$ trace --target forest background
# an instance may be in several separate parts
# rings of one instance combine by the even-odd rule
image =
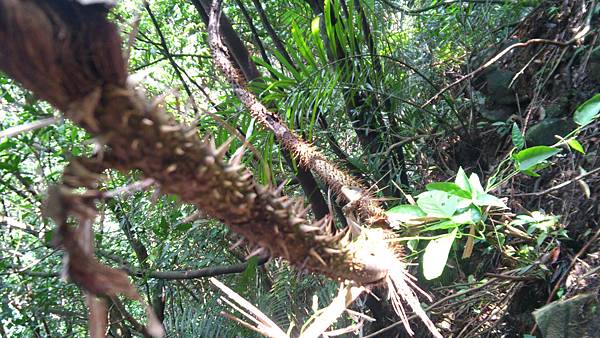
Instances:
[[[259,334],[230,318],[242,317],[207,277],[215,277],[254,305],[291,337],[303,334],[337,295],[340,279],[352,280],[373,290],[358,297],[328,330],[350,336],[403,337],[407,332],[383,286],[372,287],[379,266],[370,270],[356,245],[370,229],[386,228],[382,246],[390,246],[432,301],[420,296],[422,306],[442,336],[470,337],[527,335],[556,337],[568,327],[582,336],[597,332],[600,252],[599,162],[600,56],[598,33],[600,5],[593,1],[509,1],[499,0],[417,1],[369,0],[225,1],[220,19],[220,35],[239,82],[220,59],[214,37],[210,37],[211,0],[118,1],[106,16],[117,25],[130,85],[154,108],[185,127],[185,131],[214,151],[213,158],[244,166],[253,174],[243,179],[243,200],[268,199],[263,208],[280,207],[298,230],[280,251],[269,243],[280,241],[261,225],[235,220],[240,204],[223,196],[225,176],[207,176],[209,189],[186,194],[193,181],[180,180],[175,187],[165,183],[186,164],[165,162],[159,178],[153,173],[152,155],[178,158],[185,146],[141,151],[128,138],[129,153],[117,153],[113,134],[129,135],[127,130],[105,130],[97,108],[91,117],[73,118],[72,106],[43,91],[40,67],[14,67],[16,56],[0,49],[0,336],[5,337],[71,337],[88,336],[89,285],[70,274],[71,283],[60,280],[65,253],[75,257],[50,201],[66,198],[52,193],[55,186],[95,190],[92,246],[99,263],[124,271],[143,300],[107,297],[108,337],[147,336],[145,302],[170,337],[253,337]],[[77,159],[102,157],[106,146],[119,156],[135,158],[138,164],[114,161],[92,178],[77,170]],[[14,2],[1,0],[0,41],[11,45],[9,10]],[[419,311],[409,305],[405,308],[416,336],[429,336],[426,325],[416,320]],[[253,110],[244,99],[247,90],[273,114]],[[61,81],[76,84],[88,74],[69,73]],[[204,156],[188,165],[196,169],[211,165]],[[366,266],[364,276],[347,269],[357,262]],[[139,126],[157,124],[162,118],[150,114]],[[339,265],[333,249],[352,252]],[[327,247],[311,250],[321,236],[326,236]],[[89,7],[102,13],[109,0]],[[84,29],[82,43],[95,45]],[[36,35],[29,35],[27,42],[36,45]],[[92,188],[83,178],[100,182]],[[50,85],[59,78],[46,76]]]

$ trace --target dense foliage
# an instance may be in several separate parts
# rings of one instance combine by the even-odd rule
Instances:
[[[599,169],[600,54],[597,29],[600,9],[595,1],[507,1],[237,0],[225,2],[221,24],[231,29],[223,37],[254,94],[290,128],[368,189],[387,211],[391,226],[405,249],[403,254],[420,286],[435,299],[426,310],[442,334],[464,337],[539,334],[551,326],[531,312],[555,300],[598,291],[597,267],[600,263]],[[336,296],[337,282],[305,272],[280,259],[250,258],[257,250],[219,222],[173,195],[161,195],[158,186],[115,195],[99,204],[99,215],[94,221],[96,255],[101,262],[126,271],[164,325],[168,337],[252,337],[258,334],[219,314],[236,313],[205,277],[213,275],[253,304],[294,337]],[[62,251],[55,247],[55,225],[45,214],[48,187],[60,182],[63,171],[72,158],[97,154],[104,144],[0,72],[0,337],[76,337],[88,335],[86,304],[79,287],[60,279]],[[243,106],[213,61],[207,35],[210,0],[123,0],[109,12],[109,19],[118,25],[127,57],[130,81],[169,114],[201,135],[212,135],[217,146],[232,138],[229,156],[244,146],[243,162],[260,184],[281,188],[284,195],[302,198],[311,220],[334,214],[334,228],[352,227],[355,218],[338,192],[311,171]],[[387,302],[369,294],[356,302],[334,326],[339,329],[361,322],[351,334],[365,336],[399,321]],[[109,337],[143,336],[144,307],[138,302],[118,298],[109,300]],[[99,190],[113,193],[139,183],[143,173],[107,170]],[[384,334],[403,334],[400,325]],[[428,335],[414,321],[417,335]],[[376,319],[367,321],[358,311]]]

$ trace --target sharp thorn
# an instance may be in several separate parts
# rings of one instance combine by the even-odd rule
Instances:
[[[240,239],[232,245],[230,246],[229,250],[232,251],[241,245],[244,241],[244,239],[242,238]]]
[[[312,247],[309,251],[310,255],[312,256],[320,262],[323,266],[327,266],[326,262],[325,262],[313,248]]]
[[[282,191],[284,186],[285,186],[286,181],[285,180],[281,182],[278,187],[274,190],[274,194],[278,196],[280,195]]]
[[[254,250],[249,254],[245,257],[245,260],[247,260],[254,256],[256,256],[264,252],[265,250],[264,248],[260,247]]]
[[[291,218],[290,221],[291,224],[294,225],[305,223],[306,220],[304,218],[296,217],[295,216]]]
[[[299,210],[297,214],[302,217],[306,216],[311,207],[309,206],[311,205],[308,206],[304,208]]]
[[[224,157],[228,150],[233,140],[233,138],[230,138],[228,139],[216,149],[215,156],[220,159],[224,158]]]
[[[241,164],[243,157],[245,149],[245,148],[246,147],[242,146],[235,151],[229,162],[230,165],[234,166],[238,166]]]
[[[340,254],[342,251],[338,249],[328,248],[324,248],[323,250],[328,253],[333,255]]]
[[[305,232],[306,233],[314,231],[320,231],[320,227],[309,225],[301,225],[300,227],[301,231]]]

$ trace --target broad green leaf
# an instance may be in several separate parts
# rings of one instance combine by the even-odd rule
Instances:
[[[473,224],[477,223],[481,221],[482,217],[480,210],[475,206],[472,205],[465,210],[451,217],[452,221],[458,224]]]
[[[446,264],[450,250],[457,234],[458,228],[455,228],[453,231],[446,235],[437,239],[430,241],[427,245],[424,252],[422,264],[423,266],[423,275],[428,280],[434,279],[440,276],[442,273]]]
[[[518,126],[514,121],[513,123],[512,131],[511,133],[513,145],[519,150],[523,149],[525,142],[524,138]]]
[[[449,182],[435,182],[433,183],[427,184],[426,188],[431,191],[435,190],[444,191],[449,193],[455,195],[465,198],[471,198],[471,193],[462,189],[462,188],[455,183]]]
[[[423,232],[439,230],[446,229],[452,229],[457,227],[461,224],[459,224],[451,220],[447,220],[443,221],[440,221],[432,224],[422,230]]]
[[[192,228],[192,223],[188,222],[184,223],[180,223],[176,225],[175,230],[182,233],[187,231]]]
[[[505,209],[509,209],[508,208],[504,202],[500,199],[492,195],[488,194],[477,195],[476,199],[474,199],[473,203],[478,206],[490,206],[497,207]]]
[[[536,146],[522,150],[516,154],[514,156],[518,170],[520,171],[524,171],[529,169],[560,152],[560,150],[552,147],[546,146]]]
[[[478,195],[485,194],[485,191],[483,187],[477,174],[473,173],[469,176],[469,183],[471,188],[472,198],[476,199]]]
[[[435,191],[426,191],[417,196],[417,204],[427,215],[431,217],[448,218],[452,216],[457,209],[461,198],[443,191],[433,190]]]
[[[597,118],[600,112],[600,94],[597,94],[579,106],[576,110],[573,118],[576,123],[581,126],[584,126],[590,123]]]
[[[418,206],[414,205],[400,205],[391,209],[386,212],[389,221],[392,228],[396,228],[402,225],[409,226],[414,225],[418,225],[430,222],[437,219],[435,218],[428,218],[425,212],[422,211]]]
[[[465,172],[462,167],[460,167],[457,173],[455,180],[455,184],[457,184],[461,189],[471,193],[472,190],[467,176]]]
[[[568,144],[570,148],[579,152],[582,154],[585,154],[585,152],[582,145],[581,146],[580,142],[573,138],[574,139],[570,139],[567,143]]]
[[[386,211],[387,216],[396,217],[400,216],[404,218],[405,217],[414,218],[421,217],[425,217],[426,213],[421,210],[418,206],[408,204],[404,205],[399,205],[392,208]]]

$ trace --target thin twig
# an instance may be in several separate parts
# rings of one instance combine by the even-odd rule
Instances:
[[[420,14],[440,7],[447,6],[455,4],[467,4],[471,3],[476,4],[483,4],[487,5],[494,4],[512,4],[516,5],[519,3],[515,2],[506,0],[448,0],[439,2],[432,5],[421,8],[415,9],[410,9],[406,7],[398,5],[388,0],[381,0],[386,4],[391,7],[402,12],[402,13],[411,15]]]
[[[428,306],[423,308],[424,311],[428,311],[447,301],[457,297],[463,296],[469,293],[475,292],[487,287],[496,280],[493,279],[477,287],[453,294],[445,297]],[[368,338],[379,337],[380,334],[389,330],[397,326],[402,325],[402,321],[398,321],[380,330],[368,335],[362,338]],[[418,314],[414,314],[407,318],[408,321],[418,318]]]
[[[582,174],[579,175],[572,179],[566,181],[562,183],[547,189],[539,192],[525,193],[517,194],[511,196],[537,196],[546,194],[560,189],[580,180],[586,177],[594,174],[600,172],[600,167],[592,170],[586,173]]]
[[[515,275],[503,274],[485,273],[486,278],[487,277],[491,277],[499,279],[504,279],[509,280],[520,281],[533,280],[538,278],[534,276],[523,276]]]
[[[8,128],[4,130],[0,131],[0,140],[6,137],[6,138],[15,136],[25,132],[49,126],[58,122],[62,119],[61,118],[55,117],[50,117],[52,118],[47,118],[31,122]]]

